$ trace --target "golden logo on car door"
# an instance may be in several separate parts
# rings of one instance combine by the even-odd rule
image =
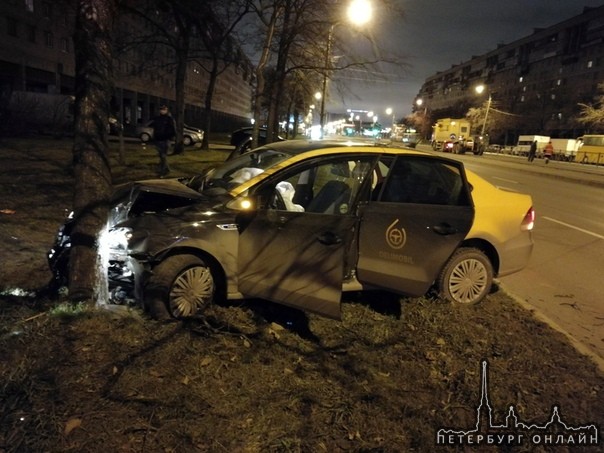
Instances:
[[[387,229],[385,235],[387,244],[392,248],[397,250],[403,248],[406,242],[406,232],[404,228],[395,228],[400,219],[396,219]]]

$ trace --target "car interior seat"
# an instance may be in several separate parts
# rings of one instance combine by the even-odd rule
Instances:
[[[319,191],[316,196],[312,199],[306,209],[307,212],[324,213],[340,213],[339,207],[343,204],[349,202],[351,191],[350,187],[345,182],[337,180],[331,180],[326,183]]]

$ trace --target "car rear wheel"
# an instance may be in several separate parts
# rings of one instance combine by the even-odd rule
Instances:
[[[189,136],[184,136],[183,140],[183,144],[186,146],[190,146],[193,142],[192,138]]]
[[[490,291],[493,279],[493,268],[491,263],[487,256],[481,251],[475,248],[469,248],[465,247],[457,250],[446,263],[437,280],[437,286],[440,296],[446,300],[453,302],[464,304],[474,304],[480,302]]]
[[[216,296],[216,285],[214,275],[211,268],[199,257],[192,255],[176,255],[167,258],[156,267],[146,286],[145,293],[145,301],[153,317],[160,319],[170,316],[176,318],[185,318],[194,316],[202,311],[213,302]]]

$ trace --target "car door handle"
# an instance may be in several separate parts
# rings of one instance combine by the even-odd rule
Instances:
[[[457,229],[446,223],[441,223],[441,224],[433,226],[432,229],[435,232],[440,235],[450,235],[455,234],[459,231]]]
[[[334,245],[342,243],[342,239],[336,234],[332,232],[328,231],[321,234],[317,237],[317,240],[321,243],[325,245]]]

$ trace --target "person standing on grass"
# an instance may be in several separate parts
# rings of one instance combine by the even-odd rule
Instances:
[[[159,115],[154,118],[150,124],[150,125],[153,130],[153,139],[160,158],[158,173],[160,177],[166,176],[171,172],[167,162],[167,155],[170,141],[175,137],[175,126],[173,118],[169,114],[169,110],[166,105],[162,105],[159,110]]]

